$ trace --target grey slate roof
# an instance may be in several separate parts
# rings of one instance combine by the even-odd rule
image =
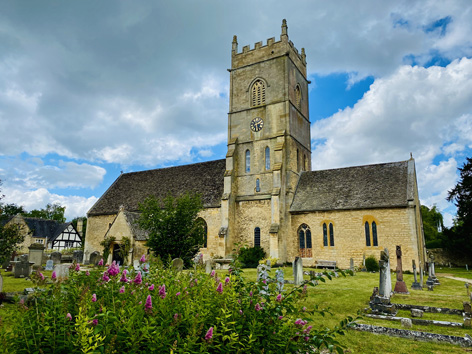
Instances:
[[[32,232],[32,237],[45,238],[50,242],[54,240],[71,224],[70,222],[66,223],[60,223],[54,220],[48,220],[37,218],[27,217],[23,217],[24,220],[28,226],[28,227]]]
[[[142,202],[148,197],[152,195],[159,199],[166,197],[169,193],[174,196],[187,192],[199,192],[202,196],[203,202],[205,207],[219,207],[223,191],[224,176],[226,163],[225,159],[180,166],[121,174],[104,194],[94,205],[88,212],[88,216],[99,215],[114,214],[118,213],[120,206],[124,206],[124,209],[128,211],[138,211],[138,204]]]
[[[414,184],[412,180],[416,176],[410,171],[414,171],[414,160],[408,161],[360,166],[336,169],[302,172],[290,210],[292,212],[324,211],[335,210],[399,207],[408,206],[408,199],[412,198],[409,190]],[[409,163],[412,164],[409,170]]]
[[[142,229],[138,226],[137,221],[140,215],[140,213],[124,211],[125,216],[127,221],[130,226],[133,235],[137,241],[144,241],[148,239],[148,232]]]

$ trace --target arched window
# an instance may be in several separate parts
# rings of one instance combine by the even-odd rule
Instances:
[[[372,223],[372,232],[373,242],[373,246],[378,246],[377,231],[376,223],[374,220]]]
[[[302,224],[298,229],[300,257],[312,257],[312,244],[311,231],[308,225],[304,224]]]
[[[295,89],[296,106],[300,109],[301,107],[301,90],[299,85],[297,85]]]
[[[323,246],[326,247],[328,246],[328,242],[327,227],[326,223],[323,223]]]
[[[371,246],[370,237],[370,229],[369,224],[366,220],[365,225],[365,232],[366,242],[366,246]]]
[[[251,94],[251,102],[252,106],[259,106],[265,104],[265,85],[263,81],[259,79],[255,81],[252,87]]]
[[[329,225],[330,242],[330,246],[333,247],[334,245],[334,230],[333,225],[331,222]]]
[[[203,230],[203,248],[207,248],[208,234],[208,227],[206,221],[202,218],[199,217],[196,221],[196,223],[197,227],[201,227]]]
[[[250,151],[248,150],[246,150],[245,157],[245,170],[246,172],[250,172]]]
[[[254,230],[254,247],[260,247],[261,243],[260,242],[260,228],[258,227],[257,226]]]
[[[265,168],[266,170],[270,170],[270,149],[271,148],[267,147],[265,149]]]
[[[260,187],[260,180],[258,177],[256,180],[256,192],[260,192],[261,188]]]
[[[327,223],[323,223],[323,246],[325,247],[329,246],[334,247],[334,227],[332,223],[331,224],[330,222],[328,227]],[[328,232],[329,230],[329,234]]]

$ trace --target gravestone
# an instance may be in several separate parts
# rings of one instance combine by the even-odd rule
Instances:
[[[391,286],[388,286],[388,282],[387,278],[390,271],[388,268],[388,264],[389,263],[382,259],[380,260],[379,261],[379,289],[378,287],[379,296],[383,297],[387,297],[390,298],[391,294]]]
[[[46,266],[45,270],[49,271],[53,270],[54,264],[53,260],[49,259],[48,261],[47,259]]]
[[[73,253],[73,262],[76,263],[83,263],[83,251],[81,250],[75,250]]]
[[[432,269],[431,262],[430,262],[428,267],[428,271],[429,273],[428,278],[426,282],[426,284],[428,288],[428,290],[432,291],[434,286],[434,280],[432,276]]]
[[[62,255],[60,252],[53,252],[50,257],[53,262],[55,266],[55,264],[59,264],[61,263]]]
[[[423,287],[424,281],[423,277],[424,279],[424,271],[422,266],[421,265],[421,260],[420,262],[420,266],[419,270],[420,276],[420,285],[422,289]]]
[[[176,258],[172,260],[172,268],[177,271],[179,271],[179,272],[183,270],[184,263],[182,259],[180,258]]]
[[[284,278],[284,274],[283,269],[277,269],[275,273],[276,277],[276,283],[277,281],[276,288],[279,293],[285,291],[283,290],[285,281]]]
[[[402,258],[401,246],[397,245],[396,248],[397,261],[396,276],[397,279],[394,290],[395,293],[408,294],[409,294],[407,287],[404,281],[403,281],[402,260],[401,256]]]
[[[303,267],[302,258],[300,257],[296,257],[293,263],[293,269],[294,283],[296,286],[302,284],[303,282]]]
[[[210,259],[205,261],[205,272],[206,274],[210,274],[212,271],[212,266],[211,261]]]
[[[401,326],[408,329],[411,328],[412,328],[412,320],[408,318],[402,318],[401,321]]]
[[[133,268],[135,271],[139,271],[140,269],[140,261],[135,259],[134,261],[133,259]]]
[[[353,258],[350,258],[350,270],[354,272],[354,262]]]
[[[27,255],[23,255],[19,257],[19,261],[15,264],[14,274],[15,278],[20,278],[29,277],[32,271],[32,265],[34,264],[33,262],[29,262],[28,257]]]
[[[420,318],[423,317],[423,311],[419,309],[416,309],[412,308],[411,311],[411,316],[414,317]]]
[[[268,271],[271,271],[271,261],[272,260],[268,259],[267,258],[266,263]]]
[[[34,243],[28,247],[29,251],[29,261],[33,263],[36,266],[41,266],[42,264],[43,255],[44,251],[44,247],[43,245]]]
[[[415,260],[412,260],[412,264],[414,277],[414,281],[411,287],[412,289],[417,290],[422,290],[422,287],[419,282],[418,284],[417,278],[416,267]]]
[[[56,272],[56,276],[58,279],[65,278],[69,277],[69,264],[58,264],[54,266],[54,271]]]
[[[386,263],[386,290],[386,294],[389,294],[389,298],[391,296],[392,290],[391,271],[391,267],[390,263],[389,252],[387,248],[384,248],[383,252],[381,252],[380,257],[380,259],[384,260]]]
[[[93,265],[97,265],[101,258],[101,256],[99,252],[97,251],[95,251],[91,253],[89,259],[89,264]]]

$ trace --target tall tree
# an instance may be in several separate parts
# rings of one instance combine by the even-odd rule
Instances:
[[[149,235],[147,245],[152,250],[154,254],[166,259],[169,255],[173,258],[182,258],[187,266],[191,264],[191,260],[201,246],[203,246],[204,238],[204,227],[202,223],[198,221],[198,214],[203,208],[201,197],[197,194],[186,193],[176,198],[169,196],[160,201],[153,197],[147,198],[139,207],[141,214],[138,223],[141,228],[148,231]]]
[[[6,204],[0,205],[0,213],[4,219],[18,214],[22,214],[26,213],[26,211],[23,206],[17,206],[19,205],[12,203],[8,203],[10,204]]]
[[[463,166],[459,169],[460,175],[459,180],[455,187],[449,192],[447,200],[449,201],[453,201],[457,208],[457,219],[456,219],[453,227],[445,232],[445,235],[447,240],[446,244],[448,249],[455,254],[460,255],[472,260],[472,158],[467,158]]]
[[[66,207],[62,206],[58,203],[50,204],[48,203],[44,209],[35,209],[28,213],[25,213],[24,216],[31,217],[42,218],[40,219],[54,220],[63,223],[66,221],[65,215],[64,217]]]
[[[443,221],[443,217],[435,205],[430,209],[426,206],[422,205],[421,210],[423,225],[424,234],[427,248],[441,247],[442,235],[442,231],[444,228]]]

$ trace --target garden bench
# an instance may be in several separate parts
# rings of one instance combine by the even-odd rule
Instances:
[[[334,271],[336,268],[336,261],[321,260],[317,260],[316,263],[316,267],[323,268],[332,268]]]

